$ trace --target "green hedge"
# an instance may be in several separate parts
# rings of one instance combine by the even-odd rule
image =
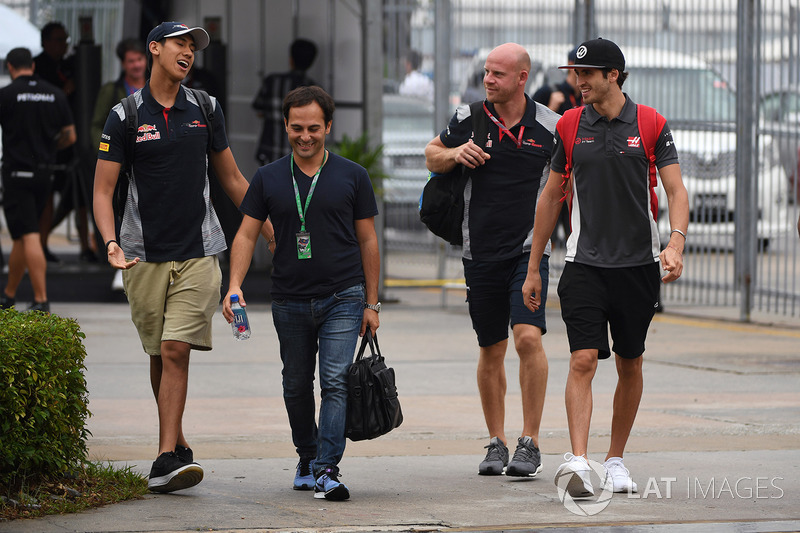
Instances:
[[[82,341],[85,337],[75,320],[37,312],[21,313],[13,310],[0,311],[0,484],[6,484],[19,475],[63,473],[84,462],[87,456],[86,440],[89,433],[84,425],[89,414],[87,389],[83,372],[86,353]]]

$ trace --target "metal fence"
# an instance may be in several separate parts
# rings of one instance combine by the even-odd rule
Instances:
[[[435,102],[436,115],[449,117],[455,103],[482,98],[482,65],[490,48],[511,40],[529,48],[533,64],[529,94],[542,85],[562,81],[564,73],[554,68],[565,62],[567,52],[583,40],[600,36],[616,41],[625,53],[630,74],[624,89],[636,102],[656,107],[668,120],[678,148],[683,178],[690,196],[691,218],[683,278],[677,283],[665,286],[662,297],[666,305],[699,305],[737,307],[743,321],[755,310],[788,316],[800,316],[800,271],[798,267],[798,150],[800,146],[800,9],[798,0],[653,0],[646,2],[619,0],[496,0],[491,3],[479,0],[386,0],[387,76],[402,79],[402,58],[409,48],[419,50],[424,58],[421,70],[450,89]],[[416,220],[408,191],[418,194],[425,180],[424,158],[417,147],[404,155],[403,175],[408,176],[409,165],[422,165],[415,184],[402,183],[406,198],[387,201],[387,280],[408,277],[435,279],[460,275],[457,249],[438,245]],[[669,233],[668,213],[662,208],[658,222],[664,245]],[[551,265],[552,276],[559,277],[564,253],[556,249]],[[391,180],[397,169],[392,157],[387,156],[389,191],[402,184]],[[439,118],[432,130],[440,131],[448,120]],[[449,32],[448,46],[441,45],[441,31]],[[661,190],[661,208],[667,207]]]

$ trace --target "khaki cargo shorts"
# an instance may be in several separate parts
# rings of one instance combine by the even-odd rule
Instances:
[[[194,350],[212,350],[212,318],[219,304],[222,274],[216,255],[182,261],[156,262],[140,262],[131,269],[123,271],[123,285],[130,305],[132,321],[136,327],[145,352],[153,356],[160,356],[162,341],[178,341],[188,343]]]

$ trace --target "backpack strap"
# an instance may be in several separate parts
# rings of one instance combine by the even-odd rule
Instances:
[[[655,148],[657,140],[667,120],[653,108],[648,106],[637,104],[637,124],[643,147],[647,158],[649,162],[649,179],[651,207],[654,218],[658,214],[658,200],[654,190],[657,185],[657,174]]]
[[[484,109],[484,101],[481,100],[470,104],[470,110],[472,122],[473,140],[474,143],[482,148],[485,145],[483,141],[488,133],[488,126],[489,120]]]
[[[576,137],[580,121],[583,111],[583,107],[568,109],[559,120],[556,126],[559,136],[564,147],[566,158],[566,164],[562,179],[561,188],[563,195],[560,201],[562,202],[570,197],[570,179],[572,168],[572,155]]]
[[[213,122],[215,117],[214,110],[214,106],[211,101],[211,99],[207,92],[201,89],[197,89],[186,87],[184,88],[192,93],[197,101],[202,111],[208,130],[208,138],[207,153],[211,152],[213,140]]]
[[[125,112],[126,122],[125,164],[122,167],[129,170],[132,165],[138,125],[138,113],[134,94],[130,94],[121,100],[122,105]]]

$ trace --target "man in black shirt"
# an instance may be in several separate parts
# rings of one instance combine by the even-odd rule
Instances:
[[[517,43],[507,43],[494,49],[486,59],[484,79],[486,98],[483,107],[488,128],[487,137],[475,138],[470,106],[460,106],[447,128],[426,146],[426,160],[429,170],[444,174],[460,164],[471,169],[465,192],[465,213],[462,225],[464,247],[462,252],[470,316],[479,342],[478,386],[490,440],[485,460],[479,466],[479,475],[536,476],[542,468],[538,437],[547,383],[548,365],[541,339],[546,329],[544,308],[534,312],[527,310],[520,295],[527,265],[537,197],[545,178],[558,115],[527,97],[524,90],[532,63],[527,51]],[[520,360],[519,378],[522,397],[523,422],[515,453],[510,462],[504,428],[506,380],[504,361],[508,343],[509,324],[513,330],[515,348]],[[541,257],[536,263],[545,281],[548,277],[549,257]],[[545,285],[542,298],[548,293]]]
[[[14,306],[17,288],[27,268],[34,292],[34,302],[29,309],[50,312],[46,289],[46,262],[39,234],[39,219],[49,192],[51,167],[55,160],[57,150],[71,145],[76,141],[75,127],[66,97],[59,89],[33,76],[34,64],[30,51],[23,48],[15,48],[7,54],[6,63],[13,82],[8,86],[0,90],[0,123],[2,127],[3,157],[2,173],[4,189],[4,211],[13,241],[6,287],[0,298],[0,310]]]

